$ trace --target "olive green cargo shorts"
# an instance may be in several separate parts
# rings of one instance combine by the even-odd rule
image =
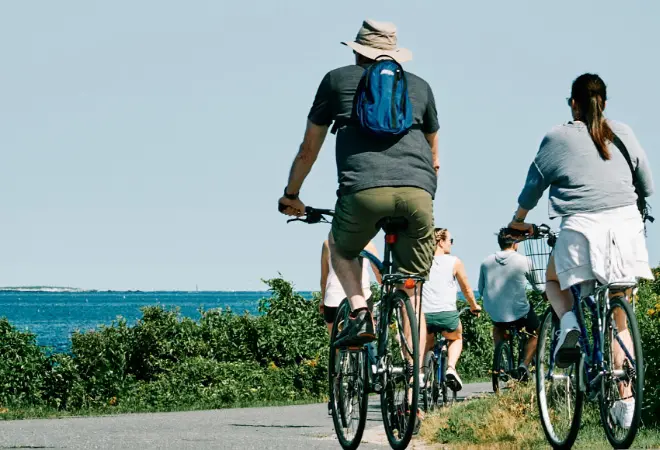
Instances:
[[[435,245],[433,230],[433,203],[431,195],[423,189],[412,187],[378,187],[340,196],[335,207],[335,213],[332,223],[332,233],[337,251],[346,258],[357,258],[359,254],[378,232],[377,224],[383,217],[405,217],[408,221],[407,230],[400,232],[396,243],[392,246],[394,271],[401,273],[427,276],[432,263]]]

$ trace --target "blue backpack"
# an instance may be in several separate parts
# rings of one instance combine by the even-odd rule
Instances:
[[[412,127],[413,123],[412,107],[408,95],[406,75],[401,65],[393,59],[381,59],[368,66],[360,81],[355,95],[353,116],[351,120],[338,118],[335,122],[332,132],[335,133],[340,126],[346,124],[355,124],[379,136],[394,136],[404,134]]]

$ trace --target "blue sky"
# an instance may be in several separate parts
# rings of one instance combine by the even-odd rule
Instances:
[[[492,234],[510,220],[527,169],[546,130],[570,118],[565,102],[573,78],[586,71],[598,72],[609,85],[608,116],[631,124],[649,156],[654,174],[660,179],[658,110],[660,95],[657,82],[660,4],[656,2],[573,1],[441,2],[338,1],[331,4],[306,1],[130,1],[87,1],[1,2],[0,13],[0,285],[60,285],[104,289],[261,289],[261,279],[281,274],[302,289],[318,289],[320,248],[329,227],[286,223],[275,207],[299,143],[317,84],[328,70],[352,62],[352,53],[338,42],[353,38],[364,17],[397,23],[400,44],[412,50],[415,59],[404,67],[428,80],[434,90],[439,112],[441,168],[435,206],[435,223],[453,231],[456,254],[465,261],[474,286],[480,261],[497,246]],[[302,191],[302,199],[312,206],[333,207],[335,196],[334,139],[329,138]],[[648,246],[653,264],[660,262],[660,222],[649,229]],[[533,221],[548,221],[546,200],[529,216]],[[660,196],[650,200],[660,217]]]

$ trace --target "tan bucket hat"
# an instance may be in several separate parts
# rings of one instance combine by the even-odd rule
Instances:
[[[370,59],[375,59],[379,56],[387,55],[400,63],[412,60],[412,52],[404,48],[397,48],[397,31],[396,27],[393,23],[385,22],[379,22],[371,20],[364,20],[354,42],[340,42],[351,48],[356,52]]]

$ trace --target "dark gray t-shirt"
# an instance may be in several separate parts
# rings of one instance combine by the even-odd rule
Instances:
[[[336,159],[338,175],[339,189],[342,194],[348,194],[375,187],[411,186],[421,188],[435,196],[437,181],[430,147],[423,133],[435,133],[439,128],[436,106],[432,90],[427,82],[410,72],[406,72],[409,98],[413,107],[413,123],[419,127],[409,130],[405,135],[389,138],[376,137],[356,126],[346,126],[339,129],[336,141]],[[330,126],[337,117],[350,118],[353,110],[353,100],[360,80],[366,68],[358,65],[350,65],[333,70],[326,74],[319,87],[308,117],[313,124]]]

